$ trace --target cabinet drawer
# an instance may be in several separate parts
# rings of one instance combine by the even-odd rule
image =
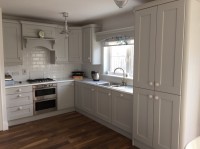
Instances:
[[[24,87],[17,87],[6,89],[6,93],[7,95],[10,94],[17,94],[21,93],[32,92],[32,86],[28,86]]]
[[[7,112],[8,120],[12,120],[21,118],[31,116],[33,115],[33,104],[29,104],[31,105],[19,106],[11,108],[7,108]]]
[[[19,94],[7,95],[6,97],[7,107],[13,107],[22,105],[26,105],[31,104],[33,103],[32,92],[28,92],[30,93],[24,93],[20,94],[19,92]]]

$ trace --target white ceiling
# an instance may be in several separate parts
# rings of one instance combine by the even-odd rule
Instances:
[[[136,6],[151,0],[129,0],[127,4],[124,8],[120,9],[116,6],[113,0],[0,0],[0,6],[2,9],[4,14],[18,16],[27,17],[31,17],[41,19],[53,20],[58,21],[63,21],[62,15],[59,13],[64,12],[68,12],[69,14],[68,21],[71,23],[80,23],[92,20],[102,19],[109,16],[116,15],[130,11]]]

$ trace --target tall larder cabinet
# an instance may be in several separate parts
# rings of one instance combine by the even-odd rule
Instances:
[[[150,2],[135,8],[135,44],[134,81],[133,126],[133,144],[143,149],[184,149],[185,145],[200,134],[200,72],[200,42],[198,41],[200,36],[200,0],[155,0],[157,1]]]

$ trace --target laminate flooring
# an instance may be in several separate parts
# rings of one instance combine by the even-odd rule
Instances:
[[[31,122],[10,127],[8,131],[0,132],[0,149],[139,149],[132,146],[131,140],[112,130],[90,119],[79,113],[75,112],[64,114]]]

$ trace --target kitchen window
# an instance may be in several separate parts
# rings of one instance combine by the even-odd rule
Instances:
[[[124,69],[127,78],[133,78],[133,70],[134,52],[134,40],[121,40],[119,41],[113,41],[105,42],[104,49],[104,73],[108,75],[122,76],[123,75],[123,71],[119,69],[114,73],[115,68],[120,68]]]

